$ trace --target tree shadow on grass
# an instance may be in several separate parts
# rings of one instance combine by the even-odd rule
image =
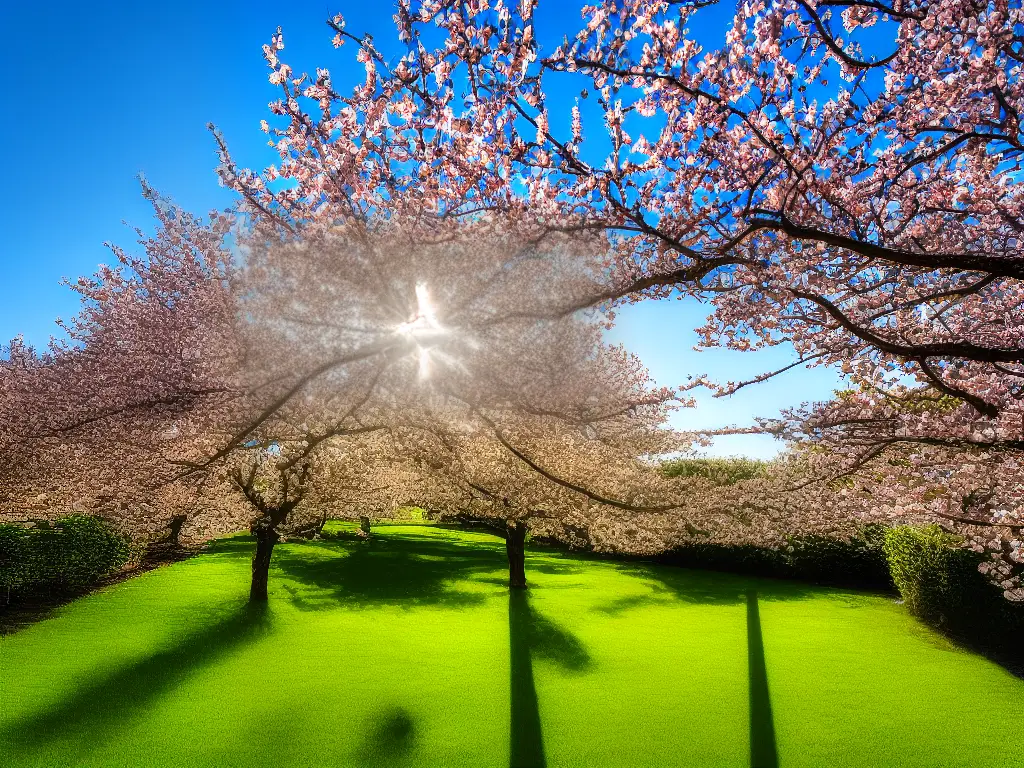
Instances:
[[[799,600],[822,594],[822,588],[798,582],[734,574],[641,563],[629,563],[618,566],[618,570],[642,580],[650,588],[647,593],[625,596],[605,604],[596,606],[594,610],[615,615],[636,607],[653,604],[670,604],[677,601],[690,604],[707,605],[740,606],[746,603],[748,590],[754,588],[763,600]]]
[[[553,560],[549,557],[545,561],[528,564],[527,571],[552,575],[578,575],[586,572],[587,569],[581,565]]]
[[[653,605],[663,606],[675,603],[676,599],[669,590],[657,584],[650,584],[652,590],[648,593],[623,596],[595,606],[592,610],[613,616],[617,616],[631,610]]]
[[[411,765],[416,739],[415,723],[407,711],[399,707],[384,712],[370,729],[359,752],[359,765],[387,766],[396,768],[403,765]]]
[[[758,604],[758,593],[752,590],[747,593],[747,615],[750,741],[751,768],[778,768],[779,764],[772,710],[767,675]]]
[[[386,534],[355,542],[311,542],[296,546],[285,546],[275,553],[274,564],[294,605],[301,610],[325,610],[339,608],[369,608],[386,605],[410,608],[429,606],[463,607],[477,605],[500,593],[497,587],[507,585],[507,577],[493,575],[507,568],[504,550],[499,545],[409,534]],[[459,584],[471,580],[479,589],[473,590]]]
[[[509,591],[510,678],[510,768],[546,768],[543,734],[533,671],[533,660],[541,660],[553,663],[563,671],[575,673],[586,672],[592,665],[592,660],[584,645],[576,636],[541,615],[530,605],[528,592],[516,589]]]
[[[544,768],[546,764],[538,700],[534,680],[530,642],[532,618],[527,596],[524,590],[510,590],[509,599],[510,667],[510,768]]]
[[[35,752],[59,745],[67,755],[82,755],[103,742],[116,730],[120,729],[201,670],[214,664],[227,653],[266,634],[270,629],[270,617],[266,605],[243,604],[227,613],[223,618],[210,626],[181,638],[173,645],[127,665],[110,674],[85,683],[71,692],[63,699],[38,712],[8,725],[0,734],[0,739],[16,751]]]
[[[527,603],[527,637],[532,658],[552,663],[564,672],[577,673],[589,671],[592,665],[592,659],[586,648],[577,636],[541,615]]]
[[[683,570],[677,573],[659,568],[651,570],[630,566],[631,571],[650,580],[650,593],[625,596],[598,606],[594,610],[614,615],[650,604],[668,605],[678,602],[717,605],[746,605],[746,622],[748,661],[750,768],[779,768],[779,762],[759,611],[759,591],[750,587],[751,582],[768,587],[770,599],[796,600],[808,597],[813,590],[798,583]]]
[[[480,604],[487,599],[485,594],[458,587],[458,582],[502,568],[502,563],[495,550],[459,546],[449,542],[388,536],[357,542],[308,543],[299,548],[283,547],[275,556],[275,566],[285,585],[294,605],[301,610],[326,610],[338,608],[370,608],[386,605],[408,608],[438,605],[459,607]]]

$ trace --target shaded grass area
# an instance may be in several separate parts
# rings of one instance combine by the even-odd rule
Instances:
[[[144,715],[157,701],[170,695],[191,676],[201,673],[204,668],[213,665],[230,650],[250,643],[269,628],[267,607],[242,603],[213,618],[206,627],[185,636],[180,643],[162,649],[76,687],[70,695],[23,719],[9,732],[16,749],[30,753],[43,751],[54,741],[69,741],[82,746],[93,740],[103,741],[113,738],[117,731],[133,719]]]
[[[886,597],[778,581],[594,559],[547,551],[528,554],[529,592],[508,594],[503,543],[485,534],[418,526],[378,528],[370,539],[282,544],[275,555],[269,608],[256,612],[244,604],[252,542],[243,536],[217,542],[207,554],[114,585],[58,610],[53,617],[0,641],[0,754],[10,766],[759,766],[1020,766],[1024,758],[1010,750],[1021,724],[989,712],[1018,713],[1024,684],[984,659],[962,652],[917,623]]]
[[[6,604],[0,604],[0,636],[17,632],[53,614],[57,609],[99,589],[133,578],[144,572],[192,557],[201,552],[202,548],[165,547],[153,548],[145,553],[137,564],[114,573],[89,586],[75,590],[51,590],[20,596]]]

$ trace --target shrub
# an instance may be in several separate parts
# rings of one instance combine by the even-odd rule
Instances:
[[[786,578],[866,589],[892,589],[892,584],[882,545],[885,530],[882,526],[870,525],[848,540],[818,535],[793,536],[785,547],[775,548],[749,544],[689,543],[674,548],[660,557],[661,561],[675,565],[781,578]]]
[[[944,532],[937,526],[916,527],[900,526],[889,530],[886,535],[884,547],[893,579],[909,610],[917,616],[932,623],[943,624],[948,622],[947,613],[951,612],[962,613],[963,592],[969,572],[977,570],[977,556],[959,547],[960,539]]]
[[[77,591],[89,586],[124,565],[131,555],[131,544],[128,537],[118,532],[102,519],[85,515],[72,515],[60,519],[53,524],[30,528],[13,525],[0,525],[0,586],[8,597],[27,594]]]
[[[28,531],[20,526],[8,524],[0,524],[0,592],[6,598],[23,584],[26,567],[25,541]]]
[[[855,535],[847,539],[843,539],[819,535],[796,536],[790,538],[786,554],[787,565],[793,577],[818,583],[833,584],[883,590],[891,589],[893,585],[884,549],[885,525],[871,524],[865,526]]]
[[[1024,630],[1024,607],[1007,601],[999,588],[991,584],[977,569],[984,556],[962,547],[962,538],[944,532],[935,525],[922,527],[900,526],[886,530],[884,546],[893,580],[911,613],[925,621],[971,644],[1000,649],[1020,650],[1020,637]]]

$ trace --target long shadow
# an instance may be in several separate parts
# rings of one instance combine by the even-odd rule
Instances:
[[[636,578],[648,591],[623,596],[595,606],[591,610],[613,616],[621,615],[631,610],[653,605],[671,605],[677,603],[719,606],[740,606],[745,603],[748,590],[755,588],[761,600],[782,601],[798,600],[821,596],[824,588],[794,581],[714,571],[704,571],[641,561],[617,564],[615,569]],[[826,588],[847,604],[855,606],[865,599],[864,595]]]
[[[243,604],[214,624],[182,638],[172,647],[158,651],[110,674],[85,683],[62,700],[37,713],[10,724],[0,734],[0,738],[17,750],[32,752],[60,743],[68,754],[85,754],[92,748],[103,743],[107,737],[199,671],[215,663],[232,649],[254,640],[269,631],[270,617],[266,607]]]
[[[546,764],[538,702],[533,673],[530,643],[531,629],[531,611],[525,590],[510,590],[509,601],[510,665],[510,707],[511,713],[510,736],[510,768],[544,768]]]
[[[530,605],[528,593],[523,590],[509,590],[510,677],[510,768],[546,768],[543,734],[533,671],[534,659],[554,663],[564,671],[577,673],[586,671],[592,666],[592,660],[584,645],[577,637],[540,614]]]
[[[768,683],[760,621],[757,592],[752,590],[747,593],[747,620],[748,650],[751,768],[778,768],[779,764]]]

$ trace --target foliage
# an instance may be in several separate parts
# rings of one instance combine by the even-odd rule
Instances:
[[[961,601],[966,595],[964,574],[976,568],[977,557],[960,548],[962,540],[934,525],[920,527],[904,526],[896,527],[887,532],[884,547],[894,581],[910,611],[921,618],[938,623],[946,622],[944,611],[953,606],[962,609]],[[970,560],[975,561],[972,569]]]
[[[867,525],[848,538],[843,538],[814,534],[789,537],[785,545],[771,547],[750,543],[690,542],[675,547],[658,557],[659,561],[695,568],[705,568],[732,572],[803,580],[815,583],[840,585],[865,589],[890,589],[892,585],[882,547],[884,528],[876,525]]]
[[[768,469],[769,463],[765,461],[743,457],[730,457],[728,458],[682,458],[669,460],[662,463],[661,470],[666,477],[681,478],[701,477],[716,485],[730,485],[739,481],[763,477]]]
[[[0,589],[8,593],[21,585],[26,567],[24,551],[25,547],[26,531],[21,526],[10,524],[0,524]]]
[[[899,526],[886,530],[884,547],[893,579],[909,610],[923,620],[969,641],[1018,650],[1024,627],[1024,607],[1001,599],[1000,591],[983,578],[978,569],[984,556],[964,547],[962,537],[950,534],[935,525],[923,526]]]
[[[76,591],[87,587],[120,568],[129,560],[132,550],[130,539],[101,518],[84,515],[71,515],[59,519],[54,523],[31,528],[12,524],[0,525],[0,589],[14,595],[24,595],[34,593]]]
[[[892,585],[883,548],[885,527],[877,524],[870,524],[863,527],[857,534],[845,539],[814,534],[792,537],[785,551],[787,563],[796,577],[820,583],[855,585],[871,589],[889,589]]]

